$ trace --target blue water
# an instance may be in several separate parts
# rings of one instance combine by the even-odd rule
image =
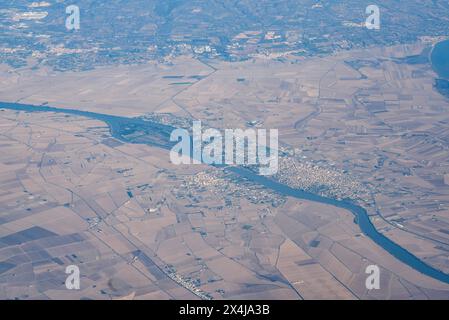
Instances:
[[[438,73],[439,77],[444,79],[449,80],[449,40],[448,40],[437,43],[434,47],[431,54],[431,60],[433,70]]]
[[[348,210],[353,213],[362,232],[374,242],[400,261],[412,268],[428,276],[449,284],[449,275],[427,264],[411,253],[377,231],[369,218],[367,211],[363,208],[347,200],[339,200],[328,198],[305,191],[292,188],[283,184],[274,181],[266,177],[257,175],[253,172],[243,168],[237,167],[227,167],[226,170],[230,171],[240,176],[286,196],[317,202],[330,205]],[[71,109],[63,109],[44,106],[36,106],[12,103],[0,103],[0,108],[20,111],[35,112],[54,112],[82,116],[103,121],[108,124],[112,136],[125,142],[132,143],[144,143],[167,149],[171,148],[172,143],[169,140],[170,132],[175,128],[147,121],[137,118],[129,118],[102,114]],[[142,130],[150,132],[148,139],[142,142],[127,138],[123,132],[130,132],[130,127],[140,131]]]

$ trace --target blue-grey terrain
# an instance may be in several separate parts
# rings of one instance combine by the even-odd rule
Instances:
[[[248,58],[249,53],[301,49],[300,55],[312,56],[319,54],[329,54],[336,50],[379,45],[388,45],[413,42],[421,36],[434,36],[445,35],[449,27],[449,23],[446,18],[449,14],[449,4],[445,1],[382,1],[378,3],[382,13],[382,32],[370,32],[365,28],[353,28],[347,23],[364,24],[366,16],[365,9],[372,1],[363,0],[327,1],[301,0],[263,1],[255,0],[236,1],[226,0],[191,1],[175,0],[160,1],[154,0],[119,0],[99,1],[79,0],[74,3],[81,8],[81,29],[69,34],[65,28],[65,8],[74,1],[57,1],[48,7],[29,8],[30,1],[8,0],[0,2],[0,38],[2,46],[21,48],[13,53],[1,52],[1,61],[17,67],[25,64],[27,58],[34,52],[48,52],[51,45],[62,44],[71,49],[87,49],[96,47],[99,51],[82,54],[57,56],[51,53],[44,62],[60,70],[83,70],[99,65],[119,63],[137,63],[152,59],[158,59],[171,54],[183,54],[186,49],[183,45],[187,44],[195,47],[210,46],[210,50],[197,50],[196,54],[204,58],[213,57],[234,61]],[[247,30],[274,31],[280,36],[273,39],[258,39],[257,46],[247,39],[234,39],[239,34]],[[33,20],[22,28],[13,17],[20,11],[43,11],[49,14],[44,20]]]

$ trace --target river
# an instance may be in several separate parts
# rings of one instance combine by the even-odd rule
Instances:
[[[434,86],[439,93],[448,98],[449,98],[449,40],[445,40],[436,44],[432,49],[430,57],[431,63],[433,70],[437,73],[439,78],[435,79],[435,84]]]
[[[249,170],[239,167],[226,167],[225,169],[241,177],[275,191],[286,196],[317,202],[345,209],[351,212],[356,218],[357,223],[363,233],[386,251],[403,263],[416,270],[428,276],[443,282],[449,284],[449,275],[429,265],[396,243],[377,231],[369,218],[367,211],[361,207],[348,200],[339,200],[328,198],[302,190],[292,188],[263,176],[260,176]],[[64,109],[45,106],[37,106],[13,103],[6,103],[0,102],[0,109],[5,109],[30,112],[53,112],[87,117],[105,122],[109,126],[111,135],[115,138],[128,143],[137,143],[146,144],[159,147],[169,150],[174,143],[169,141],[170,133],[175,128],[153,122],[148,121],[138,118],[128,118],[72,109]],[[130,138],[126,136],[134,132],[143,132],[136,138]]]
[[[444,79],[449,80],[449,40],[445,40],[438,43],[433,47],[431,54],[431,62],[433,70],[438,74],[440,78]]]

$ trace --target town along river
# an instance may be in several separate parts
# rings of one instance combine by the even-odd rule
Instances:
[[[292,188],[263,176],[260,176],[251,171],[241,167],[226,167],[225,169],[243,178],[277,192],[285,196],[317,202],[349,210],[355,217],[358,225],[363,233],[381,247],[403,263],[425,275],[449,284],[449,275],[427,264],[402,247],[380,233],[376,229],[369,218],[367,211],[349,200],[338,200],[325,197],[302,190]],[[170,142],[170,134],[174,128],[172,127],[149,121],[138,118],[131,118],[108,115],[72,109],[67,109],[55,108],[47,106],[38,106],[10,103],[0,103],[0,109],[6,109],[29,112],[52,112],[87,117],[105,122],[109,126],[111,135],[115,138],[124,142],[131,143],[146,144],[166,149],[170,149],[176,142]]]

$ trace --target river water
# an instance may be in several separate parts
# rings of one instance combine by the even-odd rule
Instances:
[[[445,97],[449,98],[449,39],[438,43],[433,47],[430,58],[433,70],[437,73],[439,78],[435,79],[435,87],[437,91]]]
[[[438,74],[440,78],[444,79],[449,80],[449,40],[445,40],[436,44],[432,50],[431,55],[431,59],[432,67],[437,74]]]
[[[345,209],[351,212],[355,217],[358,225],[364,234],[389,253],[403,263],[416,270],[430,277],[449,284],[449,275],[427,264],[405,249],[382,234],[378,232],[372,223],[366,210],[359,206],[348,200],[339,200],[328,198],[302,190],[292,188],[286,185],[282,184],[243,168],[239,167],[228,167],[225,169],[241,177],[275,191],[286,196],[317,202]],[[7,109],[19,111],[34,112],[53,112],[87,117],[105,122],[109,127],[112,136],[124,142],[131,143],[135,143],[148,144],[166,149],[170,149],[174,143],[169,141],[170,133],[174,128],[172,127],[148,121],[138,118],[131,118],[108,115],[72,109],[67,109],[55,108],[47,106],[37,106],[13,103],[4,103],[0,102],[0,109]],[[134,131],[145,133],[145,138],[141,138],[135,139],[126,137]]]

